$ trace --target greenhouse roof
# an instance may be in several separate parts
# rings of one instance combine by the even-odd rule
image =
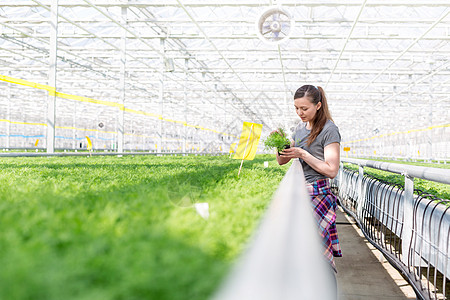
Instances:
[[[322,86],[326,91],[332,115],[345,141],[442,124],[450,121],[450,4],[448,0],[423,1],[418,0],[274,1],[204,1],[170,0],[164,1],[60,0],[58,11],[58,41],[56,90],[63,93],[116,103],[120,103],[121,81],[125,78],[125,107],[158,119],[161,115],[167,120],[186,123],[238,135],[244,121],[262,123],[265,135],[278,126],[292,127],[300,121],[293,107],[293,92],[303,84]],[[51,22],[51,0],[2,0],[0,4],[0,57],[1,75],[45,85],[49,84]],[[259,33],[258,21],[274,12],[279,12],[281,32],[275,28]],[[43,109],[41,103],[31,103],[24,115]],[[15,92],[18,99],[30,93],[28,87]],[[160,93],[164,94],[164,107],[162,111],[159,102]],[[287,36],[285,40],[277,41],[278,34]],[[101,107],[89,113],[95,116]],[[59,117],[70,112],[61,110]]]

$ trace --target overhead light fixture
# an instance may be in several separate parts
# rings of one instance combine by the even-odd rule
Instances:
[[[267,9],[261,14],[256,24],[257,26],[257,34],[260,39],[265,42],[271,44],[279,44],[283,42],[288,39],[293,29],[295,23],[288,12],[279,6],[275,6]]]

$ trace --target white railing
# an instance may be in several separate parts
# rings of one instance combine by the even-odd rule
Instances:
[[[450,225],[450,201],[423,194],[414,194],[414,177],[446,184],[450,184],[450,170],[446,169],[429,168],[373,161],[343,158],[342,161],[360,166],[358,172],[346,169],[341,166],[338,178],[333,181],[333,185],[338,189],[339,198],[342,205],[357,221],[365,235],[377,248],[381,250],[390,261],[408,277],[420,299],[447,299],[450,295],[447,278],[450,278],[450,255],[449,251]],[[364,167],[369,167],[403,175],[405,179],[405,187],[387,183],[364,174]]]

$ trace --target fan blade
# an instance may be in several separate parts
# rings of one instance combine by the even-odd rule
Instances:
[[[281,26],[282,31],[284,29],[288,29],[289,32],[290,27],[291,27],[289,23],[282,23]]]

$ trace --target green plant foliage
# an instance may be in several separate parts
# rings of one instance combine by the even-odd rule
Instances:
[[[277,149],[278,152],[280,152],[284,149],[286,145],[290,145],[290,142],[286,135],[286,134],[283,128],[280,128],[276,130],[271,132],[268,137],[264,140],[265,147],[266,151],[268,149]]]
[[[448,185],[436,182],[415,178],[414,181],[414,188],[418,189],[442,199],[450,199],[450,186]],[[374,177],[391,183],[398,184],[404,188],[405,180],[403,175],[397,174],[372,168],[366,167],[364,169],[364,173],[368,174]],[[428,167],[434,167],[447,168],[443,165],[440,166],[436,164],[418,163],[410,163],[402,162],[405,164]],[[345,167],[356,171],[358,170],[358,166],[352,164],[344,163]],[[400,163],[395,161],[387,161],[385,162]]]
[[[181,156],[90,157],[0,158],[1,172],[0,179],[0,299],[16,300],[21,299],[46,300],[95,299],[208,299],[218,286],[257,225],[287,168],[277,164],[272,155],[264,155],[245,162],[239,178],[237,174],[240,162],[227,157]],[[198,215],[193,205],[199,202],[209,202],[210,217],[206,220]],[[269,161],[270,168],[263,168],[263,161]]]

